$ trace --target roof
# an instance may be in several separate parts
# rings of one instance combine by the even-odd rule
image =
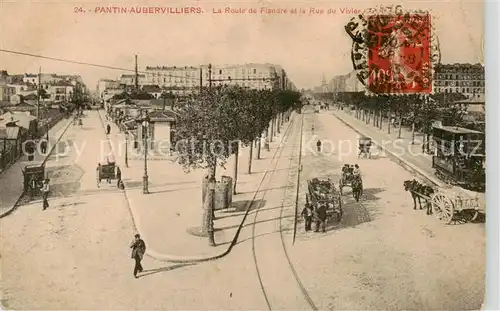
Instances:
[[[466,99],[454,102],[455,103],[461,103],[475,105],[484,105],[485,103],[485,101],[483,100],[469,98],[467,99]]]
[[[134,74],[124,74],[120,77],[123,78],[135,78],[136,75]],[[138,74],[139,77],[145,77],[145,75],[143,74]]]
[[[149,92],[162,92],[162,89],[157,85],[145,85],[142,87],[142,91]]]
[[[36,117],[22,113],[12,113],[8,112],[0,116],[0,122],[4,121],[11,122],[16,122],[17,125],[21,127],[26,129],[30,129],[30,123],[35,120],[36,120]]]
[[[483,134],[482,132],[469,129],[460,127],[450,126],[440,126],[442,127],[437,127],[439,128],[445,131],[446,131],[457,134],[471,134],[469,133]]]
[[[19,135],[19,132],[20,128],[15,126],[8,126],[10,127],[0,128],[0,138],[5,139],[17,139]]]
[[[157,121],[155,122],[162,121],[174,121],[176,116],[176,113],[170,110],[166,110],[162,111],[160,110],[156,110],[149,113],[148,112],[148,117],[153,121]]]

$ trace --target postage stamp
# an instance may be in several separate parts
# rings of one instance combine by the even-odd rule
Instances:
[[[431,18],[429,14],[407,14],[402,16],[394,15],[373,15],[368,17],[367,37],[368,49],[368,89],[375,93],[430,93],[432,89],[431,76],[431,54],[430,50]]]
[[[346,31],[353,40],[351,59],[358,78],[369,93],[380,94],[432,94],[432,82],[433,65],[440,62],[439,42],[433,31],[431,14],[425,11],[405,12],[400,5],[366,10],[363,14],[353,17],[345,27]]]

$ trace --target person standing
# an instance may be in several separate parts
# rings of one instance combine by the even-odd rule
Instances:
[[[107,135],[109,135],[111,130],[111,126],[108,124],[107,123],[106,129]]]
[[[311,225],[313,213],[312,207],[310,206],[307,202],[303,210],[302,211],[301,216],[304,217],[305,223],[305,231],[310,231],[311,229]]]
[[[48,179],[44,179],[42,183],[42,187],[41,189],[42,193],[43,209],[44,210],[46,210],[49,206],[48,200],[48,196],[50,189],[49,185],[49,181]]]
[[[315,232],[319,232],[321,226],[321,228],[322,232],[326,232],[326,227],[327,211],[326,206],[323,204],[321,204],[316,210],[316,223]]]
[[[318,153],[319,152],[321,152],[321,144],[322,146],[321,140],[318,139],[317,143],[316,144]]]
[[[135,260],[134,273],[134,277],[138,279],[137,274],[143,271],[143,266],[142,268],[141,262],[145,253],[146,249],[146,246],[144,241],[140,238],[140,234],[135,234],[134,240],[132,242],[130,248],[132,248],[132,252],[131,257]]]
[[[47,147],[47,141],[46,139],[42,139],[40,145],[40,147],[42,155],[46,155]]]

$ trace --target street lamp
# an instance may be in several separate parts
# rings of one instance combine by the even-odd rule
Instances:
[[[144,145],[144,165],[143,186],[143,194],[147,194],[149,193],[148,186],[148,176],[147,167],[148,137],[148,131],[151,121],[150,123],[150,119],[147,115],[147,112],[145,112],[145,116],[142,118],[137,120],[137,121],[142,127],[142,133]]]
[[[125,166],[128,168],[129,167],[128,162],[128,131],[129,130],[125,129]]]

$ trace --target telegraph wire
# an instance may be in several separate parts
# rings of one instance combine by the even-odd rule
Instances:
[[[136,72],[135,69],[130,69],[112,66],[99,64],[95,64],[87,62],[78,61],[41,55],[4,49],[0,48],[0,52],[8,53],[12,54],[32,57],[62,62],[82,65],[95,67],[99,68],[130,72]],[[243,79],[239,78],[217,79],[209,79],[214,82],[223,81],[270,81],[280,79],[276,77],[277,78],[251,78]],[[156,76],[164,78],[166,77],[183,79],[188,80],[194,80],[199,81],[199,77],[187,76],[178,76],[170,74],[161,74],[161,73]],[[151,72],[141,71],[136,71],[140,74],[151,74]],[[154,73],[152,77],[155,77]]]

